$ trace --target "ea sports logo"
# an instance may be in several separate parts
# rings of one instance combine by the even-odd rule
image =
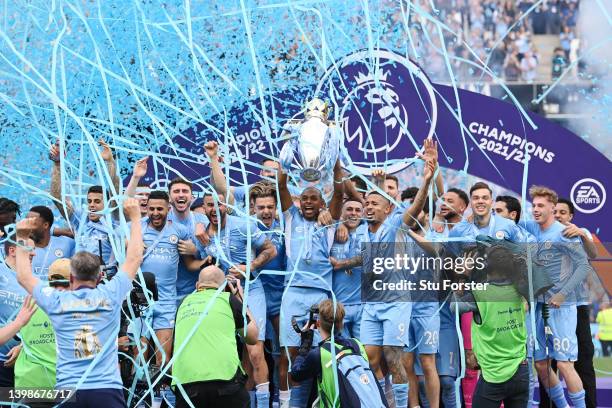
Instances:
[[[405,57],[386,50],[375,49],[359,51],[344,58],[338,63],[330,67],[319,83],[315,92],[316,96],[331,99],[333,119],[341,125],[344,136],[344,145],[352,163],[358,171],[369,175],[373,169],[386,164],[385,169],[389,174],[402,170],[410,164],[416,150],[416,146],[422,146],[424,138],[432,138],[436,126],[437,118],[437,105],[433,87],[426,75],[417,65]]]
[[[583,213],[588,213],[586,214],[594,213],[601,209],[605,203],[606,199],[606,191],[603,185],[598,180],[590,178],[586,178],[580,180],[575,183],[571,190],[571,195],[570,193],[571,200],[577,210]]]

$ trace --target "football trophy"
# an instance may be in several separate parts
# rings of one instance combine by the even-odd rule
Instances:
[[[290,120],[283,128],[285,132],[289,133],[289,139],[283,147],[280,153],[280,163],[283,170],[289,174],[290,178],[298,187],[301,192],[305,187],[313,186],[319,188],[324,194],[333,188],[333,168],[339,156],[340,142],[340,128],[328,120],[329,108],[328,104],[316,98],[306,103],[304,120]]]

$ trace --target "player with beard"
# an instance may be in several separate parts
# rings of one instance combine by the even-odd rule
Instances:
[[[383,355],[392,378],[392,386],[397,408],[407,407],[408,399],[408,380],[403,363],[405,347],[409,345],[409,326],[411,311],[411,303],[399,295],[386,291],[379,300],[369,298],[364,305],[361,324],[361,339],[365,346],[370,364],[384,388],[384,380],[381,368]],[[394,249],[393,245],[379,245],[394,243],[401,231],[413,226],[425,203],[426,196],[434,174],[437,163],[436,159],[437,149],[434,143],[435,154],[430,151],[426,152],[426,163],[423,178],[423,183],[412,205],[402,213],[394,210],[390,201],[375,189],[366,196],[365,215],[368,225],[365,242],[371,244],[365,246],[361,256],[371,258],[381,256],[379,249],[386,247]],[[383,280],[390,279],[397,280],[396,272],[392,271],[378,276]],[[377,181],[377,185],[382,185],[382,176]],[[383,254],[388,257],[394,254]],[[377,250],[376,254],[370,253]]]
[[[317,219],[326,205],[320,190],[311,186],[303,190],[299,198],[300,207],[295,206],[287,185],[288,174],[281,172],[278,177],[279,195],[285,223],[285,238],[287,261],[287,274],[285,280],[286,289],[282,300],[280,320],[281,346],[286,349],[281,355],[279,364],[280,380],[280,401],[282,407],[288,407],[290,398],[292,407],[305,407],[310,393],[310,383],[293,383],[289,398],[288,384],[288,357],[294,360],[301,342],[300,335],[295,332],[291,323],[293,316],[302,328],[307,321],[309,311],[312,306],[329,297],[332,286],[333,267],[329,259],[334,238],[335,226],[322,226],[317,223]],[[344,185],[341,166],[339,160],[334,167],[334,186],[333,193],[329,206],[329,212],[334,220],[340,219]]]
[[[193,199],[192,184],[186,180],[180,178],[176,178],[169,183],[168,188],[171,208],[168,216],[168,220],[173,223],[183,225],[189,234],[189,239],[179,241],[178,249],[181,255],[189,255],[198,258],[199,254],[198,248],[195,244],[196,240],[200,240],[206,243],[208,238],[204,230],[208,224],[208,220],[203,214],[192,212],[190,208]],[[198,278],[198,271],[190,271],[181,260],[179,263],[176,287],[177,285],[177,307],[186,295],[193,292]]]
[[[361,339],[365,345],[371,367],[375,372],[383,389],[385,380],[381,368],[383,355],[392,378],[396,407],[406,407],[408,403],[408,379],[404,365],[405,353],[403,348],[409,345],[409,326],[411,310],[411,303],[397,294],[387,292],[380,296],[370,296],[364,306],[361,324]],[[417,156],[425,161],[423,183],[412,204],[407,209],[395,208],[390,199],[390,195],[386,191],[384,197],[380,190],[384,190],[387,177],[383,171],[372,172],[379,190],[372,191],[366,196],[365,213],[368,226],[364,239],[365,245],[359,258],[350,261],[346,267],[352,267],[364,263],[363,259],[383,256],[392,257],[396,254],[394,243],[406,230],[414,225],[425,204],[426,196],[437,167],[437,144],[429,139],[425,141],[423,153]],[[388,279],[395,281],[403,275],[396,270],[379,276],[383,282]],[[385,249],[392,250],[394,254],[386,254]]]
[[[69,221],[75,234],[76,251],[86,251],[101,257],[105,265],[112,265],[116,263],[114,257],[110,237],[117,226],[112,216],[108,216],[102,213],[108,206],[108,201],[102,186],[91,186],[87,192],[87,211],[74,206],[67,199],[65,203],[62,199],[61,159],[59,143],[50,147],[49,158],[54,162],[51,183],[51,195],[54,199],[54,203],[64,218]],[[108,171],[116,192],[119,192],[119,180],[116,173],[116,166],[111,149],[104,141],[100,139],[99,143],[102,147],[101,157],[107,165]]]
[[[360,257],[361,251],[361,244],[364,240],[364,236],[367,232],[367,223],[362,223],[363,217],[363,205],[360,201],[348,200],[343,203],[341,218],[343,225],[347,228],[349,236],[346,242],[341,243],[336,240],[332,247],[330,261],[334,268],[333,279],[333,291],[336,297],[336,301],[344,305],[345,312],[343,328],[343,335],[347,338],[360,338],[360,329],[363,307],[361,299],[361,284],[362,266],[347,268],[346,265],[350,264],[352,258]]]
[[[48,207],[42,206],[33,206],[25,217],[32,218],[33,227],[31,237],[35,244],[35,254],[32,263],[32,269],[34,274],[42,280],[46,280],[49,266],[57,259],[64,258],[69,258],[75,253],[75,240],[64,236],[58,237],[51,235],[51,227],[54,221],[54,217],[52,212]]]
[[[264,236],[275,246],[277,254],[266,266],[264,269],[279,272],[286,272],[286,260],[284,236],[281,226],[277,218],[277,197],[276,190],[271,183],[262,182],[258,182],[250,190],[251,197],[254,203],[253,208],[258,221],[257,226]],[[266,300],[266,312],[271,321],[277,337],[279,336],[279,327],[280,309],[284,286],[284,275],[260,274],[259,277],[263,284]]]
[[[436,366],[436,354],[439,348],[440,322],[438,295],[437,291],[419,291],[414,294],[410,324],[410,345],[414,344],[406,355],[405,365],[409,381],[409,406],[414,407],[419,405],[419,384],[424,378],[425,392],[420,396],[424,407],[439,407],[440,381]],[[426,203],[418,216],[415,225],[407,231],[409,237],[407,251],[413,252],[413,256],[424,258],[428,256],[426,251],[416,246],[419,240],[433,241],[437,234],[430,227],[429,212],[435,213],[435,201],[431,203],[431,210],[426,198]],[[416,272],[414,281],[438,282],[440,276],[433,270],[421,268]],[[401,196],[412,204],[418,192],[418,188],[413,187],[404,191]],[[415,359],[416,354],[419,358]]]
[[[467,195],[463,190],[456,188],[450,188],[444,193],[442,203],[440,207],[440,214],[444,219],[446,223],[445,234],[448,235],[448,232],[457,224],[463,220],[463,215],[469,204],[469,199]]]
[[[251,220],[227,214],[223,195],[219,194],[218,199],[207,193],[204,197],[204,206],[209,222],[207,233],[210,238],[210,242],[204,249],[206,254],[215,257],[225,272],[243,281],[248,279],[249,283],[246,290],[246,303],[252,314],[258,328],[258,340],[256,344],[246,346],[248,354],[253,370],[253,378],[256,385],[257,407],[268,407],[270,396],[268,378],[268,368],[265,360],[263,343],[265,339],[265,334],[267,318],[266,313],[266,300],[263,285],[261,279],[256,279],[258,271],[274,258],[277,254],[276,248]]]
[[[555,192],[545,187],[532,186],[529,191],[532,202],[532,213],[534,220],[525,222],[525,228],[536,237],[538,247],[537,260],[542,263],[554,286],[542,297],[538,298],[536,309],[536,337],[539,347],[534,353],[538,375],[553,402],[559,407],[566,407],[567,405],[562,386],[556,374],[550,368],[550,359],[557,359],[557,366],[566,383],[570,399],[575,407],[585,407],[585,393],[582,382],[574,367],[578,354],[578,347],[576,334],[577,318],[576,304],[578,299],[576,295],[580,285],[592,270],[579,238],[567,238],[563,236],[564,225],[554,219],[554,210],[558,198]],[[544,302],[549,305],[548,325],[553,333],[546,336],[545,323],[542,313]]]
[[[177,290],[176,286],[179,260],[190,270],[199,271],[202,266],[206,265],[208,260],[200,261],[189,255],[181,255],[179,251],[179,241],[189,240],[189,233],[181,224],[168,221],[169,205],[169,198],[167,193],[163,191],[152,191],[148,200],[148,218],[140,220],[145,250],[142,263],[141,270],[154,273],[158,292],[158,300],[153,307],[153,328],[161,349],[156,349],[156,364],[161,367],[169,361],[172,348],[172,337],[177,306]]]

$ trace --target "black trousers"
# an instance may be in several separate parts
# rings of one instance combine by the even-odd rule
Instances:
[[[577,307],[577,322],[576,331],[578,347],[578,359],[574,365],[575,369],[582,381],[585,392],[585,402],[587,408],[597,408],[596,389],[596,378],[593,364],[594,348],[590,327],[590,305],[582,305]],[[555,404],[550,401],[541,381],[539,382],[540,398],[540,407],[555,407]],[[557,368],[553,361],[553,370]]]
[[[528,405],[529,379],[528,365],[525,360],[518,368],[512,377],[504,383],[488,383],[481,375],[478,381],[473,397],[472,406],[479,408],[499,408],[503,401],[505,408],[524,408]]]
[[[201,382],[182,384],[187,396],[194,407],[203,408],[250,408],[250,397],[243,384],[239,382],[217,381],[208,381],[206,382]],[[176,400],[176,408],[187,408],[191,406],[185,399],[179,389],[175,390]]]

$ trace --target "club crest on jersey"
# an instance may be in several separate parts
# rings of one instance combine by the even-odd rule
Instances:
[[[369,379],[367,375],[367,374],[363,373],[359,378],[359,380],[362,384],[366,385],[369,384]]]
[[[545,241],[544,244],[544,248],[548,250],[552,248],[552,242],[550,241]]]
[[[423,139],[432,137],[437,122],[437,104],[433,86],[423,71],[413,62],[405,57],[383,49],[359,51],[347,56],[329,69],[318,84],[315,95],[332,98],[331,103],[338,111],[333,111],[335,121],[343,128],[345,153],[342,160],[350,160],[357,170],[369,175],[374,167],[372,163],[391,163],[387,168],[387,173],[393,173],[401,170],[411,163],[404,158],[414,155],[416,145],[422,145]]]
[[[505,235],[503,231],[500,230],[495,233],[495,237],[498,239],[504,239]]]
[[[173,244],[179,243],[178,242],[178,236],[173,234],[169,237],[169,241]]]
[[[64,252],[60,249],[59,248],[55,250],[54,253],[57,258],[62,258],[64,254]]]

